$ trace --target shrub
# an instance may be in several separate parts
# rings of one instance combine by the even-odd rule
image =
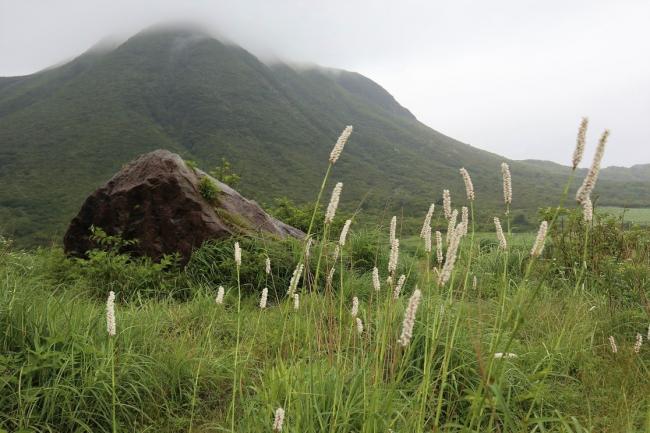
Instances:
[[[306,233],[308,231],[314,210],[314,203],[310,202],[298,205],[286,197],[282,197],[275,200],[272,205],[268,206],[267,211],[276,218],[288,224],[301,230]],[[312,229],[312,234],[318,234],[323,233],[325,212],[324,213],[322,204],[317,207]],[[333,222],[330,226],[330,237],[337,236],[349,216],[339,210]]]
[[[186,299],[189,295],[187,286],[184,282],[184,275],[180,270],[180,258],[178,254],[164,256],[158,263],[146,257],[133,257],[122,250],[134,244],[134,240],[125,240],[118,236],[109,236],[102,230],[98,228],[91,228],[92,232],[91,238],[100,248],[88,251],[86,259],[65,259],[56,265],[68,279],[77,279],[83,281],[84,288],[97,298],[104,299],[109,291],[114,291],[120,300],[151,298],[164,298],[168,297]]]
[[[216,184],[207,176],[203,176],[199,182],[198,188],[201,195],[205,200],[211,204],[213,204],[216,202],[218,194],[220,191]]]
[[[300,241],[290,238],[279,240],[268,238],[239,237],[221,240],[214,240],[206,242],[194,252],[186,268],[186,273],[191,282],[215,288],[221,285],[228,287],[237,287],[237,276],[234,258],[234,243],[238,241],[244,253],[240,270],[240,276],[243,293],[257,293],[263,287],[268,286],[272,294],[277,289],[278,296],[285,293],[294,270],[300,259],[302,251],[302,245]],[[271,258],[272,270],[272,276],[269,280],[264,272],[266,257]]]

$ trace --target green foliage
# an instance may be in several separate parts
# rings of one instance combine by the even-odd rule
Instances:
[[[83,287],[89,295],[101,299],[106,298],[108,291],[114,291],[119,299],[128,300],[154,298],[162,299],[167,298],[186,299],[191,291],[185,282],[185,277],[179,267],[180,255],[176,254],[163,256],[159,262],[154,262],[148,258],[141,258],[133,257],[123,250],[136,242],[131,240],[125,240],[118,236],[109,236],[102,229],[93,227],[91,238],[100,248],[88,251],[86,259],[74,259],[57,261],[54,265],[53,273],[64,279],[82,282]]]
[[[190,169],[194,170],[198,169],[198,165],[196,161],[192,160],[184,160],[185,163]]]
[[[237,271],[234,260],[234,241],[238,241],[245,252],[240,271],[240,278],[243,292],[249,294],[258,294],[260,287],[270,286],[271,280],[264,272],[266,257],[270,258],[273,268],[272,280],[273,286],[278,288],[279,292],[271,294],[278,297],[282,296],[289,286],[289,281],[301,257],[302,245],[299,241],[289,238],[279,241],[271,239],[258,239],[247,237],[235,239],[215,240],[204,243],[202,247],[195,251],[186,268],[186,273],[192,283],[200,286],[216,288],[221,285],[234,288],[237,284]]]
[[[288,224],[301,230],[306,233],[307,232],[314,213],[315,203],[311,202],[296,205],[293,201],[286,197],[281,197],[275,199],[272,205],[268,207],[267,211],[276,218]],[[314,219],[314,224],[312,228],[312,233],[322,233],[324,228],[324,221],[325,215],[324,206],[321,204],[317,207]],[[350,217],[343,212],[338,212],[330,227],[331,233],[339,233],[345,222],[345,220]]]
[[[621,217],[621,221],[627,223],[647,226],[650,225],[650,209],[646,208],[629,208],[606,206],[600,206],[598,209],[599,213],[603,213],[609,215]]]
[[[215,183],[207,176],[203,176],[199,182],[198,188],[201,195],[205,200],[212,204],[216,203],[218,197],[219,189]]]
[[[608,294],[611,302],[637,303],[649,297],[650,293],[647,288],[650,281],[650,270],[647,265],[650,261],[650,233],[646,228],[636,227],[627,227],[623,222],[623,215],[613,216],[596,211],[593,222],[586,223],[579,210],[561,209],[559,221],[550,232],[552,242],[546,254],[553,259],[554,271],[565,278],[575,274],[583,262],[587,263],[586,273],[598,277],[588,280],[602,292]],[[542,210],[542,218],[548,218],[553,213],[553,209]]]
[[[314,203],[307,203],[300,205],[296,205],[293,201],[286,197],[275,198],[273,205],[267,209],[269,213],[278,219],[305,232],[308,230],[314,209]],[[319,204],[314,221],[315,225],[314,230],[322,233],[324,216],[323,206]]]
[[[14,279],[32,278],[31,284],[18,291],[0,290],[0,320],[3,330],[0,340],[0,430],[29,432],[46,431],[111,432],[111,379],[110,364],[111,352],[104,320],[104,301],[91,301],[82,294],[84,281],[76,280],[62,290],[55,290],[46,283],[18,269],[2,268]],[[195,348],[192,338],[175,338],[167,335],[172,325],[177,332],[188,333],[197,314],[207,314],[213,299],[204,297],[193,300],[193,311],[185,310],[178,316],[170,310],[146,304],[141,307],[117,305],[119,337],[116,341],[117,416],[120,423],[130,431],[140,431],[147,426],[161,432],[174,432],[185,421],[192,394],[192,382],[197,368],[201,365],[201,381],[199,391],[207,399],[220,399],[217,390],[227,387],[227,367],[220,354],[203,361],[193,355]],[[42,269],[42,260],[50,260],[47,256],[14,256],[12,266],[29,265]],[[210,332],[210,324],[198,328]],[[177,320],[185,329],[176,327]]]
[[[383,236],[376,230],[364,228],[352,231],[346,244],[352,267],[361,273],[367,273],[372,271],[375,266],[382,269],[386,269],[388,264],[388,252],[385,246],[385,236]]]
[[[220,181],[232,187],[236,187],[240,182],[241,178],[238,174],[234,173],[230,162],[225,158],[221,158],[221,165],[208,173]]]
[[[623,424],[626,431],[643,431],[650,388],[647,372],[650,353],[645,345],[638,356],[631,349],[635,333],[647,328],[648,316],[637,306],[650,275],[640,249],[610,269],[605,259],[611,239],[624,238],[617,245],[625,250],[628,231],[603,219],[601,230],[610,234],[594,236],[601,272],[588,277],[583,290],[573,291],[578,274],[565,272],[567,263],[578,261],[583,252],[567,243],[580,238],[581,220],[567,212],[564,225],[553,231],[538,273],[533,274],[531,284],[523,283],[533,235],[512,235],[507,258],[492,243],[493,234],[476,234],[481,246],[468,269],[479,278],[476,290],[462,288],[469,256],[462,253],[452,286],[459,299],[451,300],[443,290],[429,283],[436,273],[427,274],[419,238],[404,239],[398,272],[408,275],[401,299],[393,302],[390,288],[384,283],[388,245],[386,232],[353,226],[343,253],[343,283],[340,287],[340,262],[331,263],[332,243],[324,244],[325,268],[336,265],[335,294],[309,294],[305,284],[298,313],[284,297],[295,265],[304,260],[303,241],[244,237],[207,243],[196,252],[184,272],[170,262],[160,265],[119,253],[129,241],[94,230],[100,250],[91,251],[89,260],[66,259],[59,249],[44,249],[27,254],[6,247],[0,267],[3,285],[0,295],[0,391],[0,430],[111,432],[111,403],[110,346],[104,326],[106,292],[117,291],[117,330],[115,342],[117,417],[121,431],[187,432],[191,417],[196,431],[210,431],[229,428],[228,410],[234,361],[237,279],[233,243],[238,240],[242,248],[242,340],[239,364],[244,382],[237,400],[236,431],[246,433],[269,431],[274,409],[287,404],[286,431],[417,431],[421,419],[426,432],[436,424],[444,431],[465,425],[465,431],[525,431],[534,428],[558,432],[615,431]],[[425,292],[410,347],[392,353],[400,328],[407,298],[417,284]],[[487,392],[483,386],[491,354],[491,340],[501,335],[515,337],[508,350],[519,357],[493,365]],[[360,316],[368,332],[359,337],[348,311],[352,295],[360,297]],[[315,242],[307,269],[308,281],[312,281],[321,244]],[[382,291],[372,290],[370,272],[375,264],[382,272]],[[270,287],[269,305],[264,312],[257,307],[261,287]],[[432,386],[428,399],[422,400],[422,383],[446,383],[444,394]],[[615,334],[621,351],[615,356],[607,351],[607,336]],[[344,297],[343,334],[338,334],[339,295]],[[513,287],[504,292],[502,286],[504,258]],[[224,306],[213,303],[218,285],[226,287]],[[387,349],[382,379],[377,379],[377,359]],[[268,277],[264,271],[266,257],[271,257],[272,271]],[[565,236],[563,257],[555,243],[562,242],[561,227]],[[495,328],[502,307],[504,322]],[[335,347],[342,343],[340,362]],[[482,400],[483,412],[473,412]],[[494,421],[503,427],[487,428]]]
[[[118,235],[108,235],[102,228],[91,225],[90,230],[91,234],[89,239],[104,250],[115,253],[122,251],[132,246],[137,244],[138,240],[127,240]]]

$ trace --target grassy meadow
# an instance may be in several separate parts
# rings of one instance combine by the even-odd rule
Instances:
[[[203,244],[185,268],[177,267],[172,257],[157,263],[120,254],[120,238],[103,237],[103,249],[90,252],[89,260],[67,259],[58,246],[22,252],[5,239],[0,248],[0,431],[15,432],[338,432],[650,432],[650,322],[650,232],[640,227],[622,227],[616,219],[599,215],[587,222],[582,210],[559,207],[566,197],[539,213],[549,226],[545,241],[541,235],[510,233],[506,206],[501,214],[505,245],[493,233],[477,232],[471,217],[481,202],[453,196],[453,205],[468,206],[468,222],[450,223],[438,205],[430,222],[432,231],[403,230],[398,219],[392,234],[390,219],[368,226],[353,218],[344,242],[331,212],[311,228],[312,242],[248,236]],[[110,333],[112,303],[106,297],[115,292],[115,336]],[[325,202],[330,186],[326,175],[319,197]],[[442,242],[437,244],[435,232],[440,230]],[[267,287],[268,302],[260,300]]]
[[[650,225],[650,208],[627,208],[608,206],[603,206],[598,209],[604,213],[621,218],[623,222],[645,226]]]

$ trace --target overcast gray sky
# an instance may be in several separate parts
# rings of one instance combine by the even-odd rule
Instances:
[[[650,162],[650,0],[500,0],[482,1],[454,0],[438,1],[330,0],[324,1],[274,0],[0,0],[0,76],[28,74],[79,54],[99,40],[113,34],[125,36],[151,25],[166,21],[196,21],[223,34],[261,57],[313,63],[360,72],[381,84],[424,123],[463,142],[516,159],[535,158],[568,164],[580,116],[587,115],[591,118],[590,144],[592,151],[599,132],[606,127],[613,131],[604,165],[628,165]]]

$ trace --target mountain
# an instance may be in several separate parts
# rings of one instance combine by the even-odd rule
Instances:
[[[377,83],[355,72],[315,67],[298,67],[281,63],[265,64],[244,49],[188,27],[159,27],[141,32],[119,45],[102,44],[65,64],[27,76],[0,78],[0,230],[27,245],[49,242],[62,232],[86,196],[135,156],[161,147],[175,152],[209,170],[226,157],[243,179],[237,189],[266,205],[282,195],[301,203],[315,198],[331,147],[344,126],[351,123],[356,128],[331,176],[344,182],[342,204],[351,209],[361,204],[369,213],[382,211],[386,206],[409,215],[423,216],[430,202],[439,199],[442,188],[450,188],[457,204],[464,193],[458,169],[464,165],[472,175],[481,207],[496,208],[501,200],[500,163],[507,159],[454,140],[424,125]],[[525,161],[509,161],[513,173],[516,209],[529,210],[556,202],[569,171],[568,167]],[[612,177],[598,184],[602,203],[617,205],[650,205],[648,167],[642,170],[612,169]]]

